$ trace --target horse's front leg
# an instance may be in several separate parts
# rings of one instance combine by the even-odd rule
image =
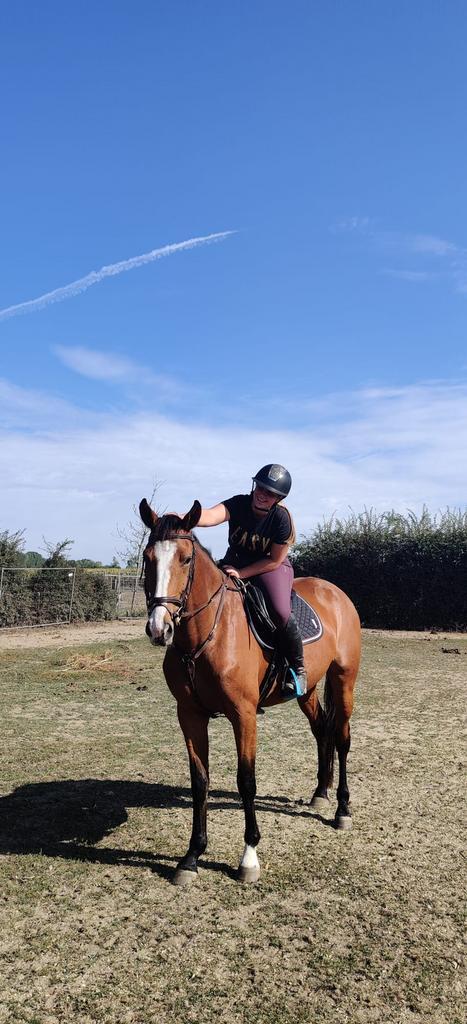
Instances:
[[[256,851],[260,838],[260,834],[257,823],[254,803],[256,794],[255,762],[256,756],[256,706],[242,714],[238,712],[232,722],[236,741],[238,760],[237,785],[243,804],[245,816],[245,848],[239,865],[238,874],[239,880],[243,882],[256,882],[260,876],[260,867]]]
[[[179,862],[173,880],[174,884],[181,885],[189,884],[198,878],[198,859],[205,852],[207,845],[207,801],[209,781],[209,771],[208,716],[191,701],[189,706],[178,704],[178,717],[185,739],[189,758],[193,807],[193,825],[189,848],[185,856]]]

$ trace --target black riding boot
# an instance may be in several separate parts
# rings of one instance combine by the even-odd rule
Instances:
[[[305,693],[307,689],[307,676],[304,664],[302,639],[296,621],[292,613],[286,625],[277,629],[277,635],[278,645],[281,652],[287,660],[297,679],[297,687],[290,673],[286,674],[283,686],[283,695],[286,697],[295,697],[300,694],[296,692],[298,687],[299,692]]]

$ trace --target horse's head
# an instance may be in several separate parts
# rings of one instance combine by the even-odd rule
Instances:
[[[190,531],[198,524],[201,513],[201,504],[196,500],[189,512],[182,518],[174,514],[170,514],[159,517],[143,498],[139,507],[141,518],[151,532],[143,555],[145,579],[145,590],[148,613],[146,632],[153,644],[168,646],[173,641],[174,627],[178,617],[184,611],[190,592],[194,573],[195,545]]]

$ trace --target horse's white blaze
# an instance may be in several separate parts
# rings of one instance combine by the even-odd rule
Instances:
[[[155,555],[157,560],[157,583],[155,597],[169,596],[170,574],[171,566],[174,554],[176,550],[176,542],[167,540],[156,542],[154,546]],[[161,634],[163,632],[166,610],[165,606],[159,606],[153,610],[148,620],[151,633],[153,637]]]
[[[250,846],[246,843],[244,850],[243,855],[240,862],[240,867],[246,868],[250,868],[259,867],[259,863],[255,847]]]

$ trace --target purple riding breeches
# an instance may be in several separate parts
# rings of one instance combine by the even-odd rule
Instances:
[[[294,577],[293,568],[287,558],[279,567],[271,571],[252,577],[251,582],[262,590],[271,616],[276,625],[280,627],[286,625],[291,615],[291,594]]]

